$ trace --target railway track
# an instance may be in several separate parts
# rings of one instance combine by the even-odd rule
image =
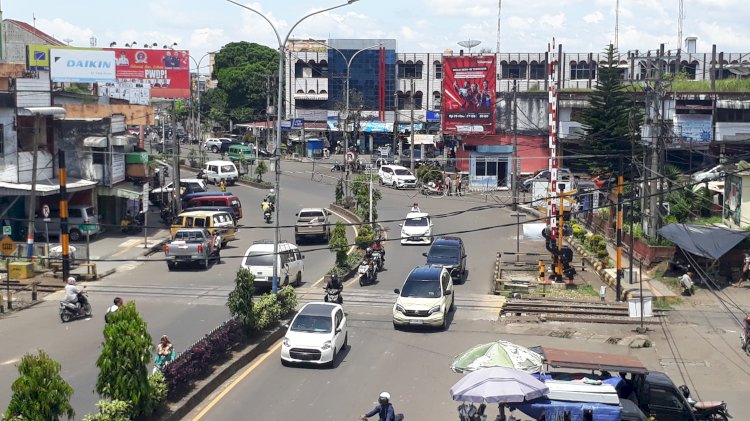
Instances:
[[[549,321],[562,321],[596,323],[625,324],[640,324],[640,318],[633,318],[629,317],[627,304],[619,303],[609,303],[598,301],[580,301],[560,299],[546,299],[525,298],[521,299],[508,299],[501,309],[501,315],[507,318],[513,318]],[[662,311],[653,311],[653,317],[644,318],[644,324],[659,324],[661,318],[667,315]]]

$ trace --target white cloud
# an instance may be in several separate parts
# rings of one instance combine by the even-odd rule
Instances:
[[[595,12],[588,14],[583,17],[583,20],[588,23],[597,23],[601,22],[603,18],[603,14],[599,11],[595,11]]]
[[[497,2],[490,0],[427,0],[423,2],[424,10],[439,16],[449,16],[455,18],[465,17],[468,18],[483,18],[490,16],[497,16]]]
[[[52,19],[52,20],[40,18],[36,20],[36,27],[51,36],[61,41],[67,39],[72,40],[69,44],[77,46],[89,46],[89,40],[91,36],[94,36],[94,31],[88,28],[82,28],[74,24],[59,18]]]
[[[558,30],[562,30],[565,26],[565,21],[566,17],[564,12],[560,12],[560,13],[553,15],[546,14],[541,16],[539,20],[542,25],[546,25],[554,29]]]

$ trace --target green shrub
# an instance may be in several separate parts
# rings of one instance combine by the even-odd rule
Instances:
[[[341,266],[345,265],[347,257],[347,249],[350,247],[347,239],[345,226],[339,221],[335,226],[330,237],[328,246],[331,251],[335,253],[336,257],[336,266]]]
[[[161,405],[166,401],[168,392],[168,386],[165,377],[161,371],[158,370],[148,378],[150,393],[148,397],[148,402],[144,412],[147,414],[151,414],[158,410]]]
[[[365,225],[361,225],[358,230],[358,234],[355,239],[357,246],[363,249],[369,247],[372,243],[375,237],[375,233],[371,226],[369,224]]]
[[[586,229],[582,227],[578,224],[574,224],[572,225],[573,237],[580,241],[584,241],[588,232]]]
[[[295,311],[298,303],[296,295],[296,291],[293,286],[288,285],[278,291],[277,298],[280,302],[281,314],[282,317],[287,315]]]
[[[271,294],[264,294],[253,306],[253,311],[255,322],[254,328],[257,330],[261,330],[265,329],[280,318],[282,313],[281,304],[275,295]]]
[[[252,299],[254,294],[254,275],[248,270],[244,268],[240,268],[236,274],[235,283],[235,289],[231,291],[228,297],[227,304],[231,315],[239,320],[245,327],[249,331],[253,330],[255,324]]]
[[[128,421],[131,419],[129,415],[131,412],[131,406],[128,402],[117,400],[110,401],[108,400],[100,400],[96,405],[99,411],[99,412],[93,415],[89,414],[83,417],[83,421]]]

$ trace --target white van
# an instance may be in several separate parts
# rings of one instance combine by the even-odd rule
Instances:
[[[233,162],[229,161],[215,160],[217,161],[207,161],[203,170],[203,175],[207,182],[217,184],[221,180],[225,180],[227,184],[232,185],[239,179],[239,176],[237,168]]]
[[[272,240],[256,241],[249,247],[244,256],[241,266],[251,272],[255,277],[254,282],[256,286],[266,286],[271,287],[273,280],[273,260],[274,244]],[[278,248],[279,254],[277,259],[278,275],[279,279],[278,283],[278,287],[293,284],[297,287],[301,285],[304,268],[304,257],[296,245],[286,242],[279,242]]]

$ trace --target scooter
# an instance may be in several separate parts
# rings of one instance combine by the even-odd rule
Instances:
[[[434,182],[429,182],[422,186],[421,193],[426,196],[445,196],[445,190],[441,184],[437,184]]]
[[[372,253],[372,257],[375,263],[375,268],[377,272],[382,271],[384,266],[384,262],[383,257],[381,252],[373,249]]]
[[[375,283],[377,275],[377,273],[375,270],[374,263],[366,259],[361,262],[358,270],[359,278],[359,282],[360,286],[363,286]]]
[[[345,166],[344,164],[337,161],[338,162],[334,162],[331,168],[331,172],[337,171],[340,172],[345,171]]]
[[[62,322],[65,323],[75,318],[87,317],[91,317],[92,313],[92,308],[85,292],[78,293],[77,303],[71,303],[67,301],[61,301],[59,304],[59,314]],[[81,305],[82,300],[86,302],[84,305]]]
[[[343,299],[341,295],[343,288],[338,289],[325,287],[326,294],[323,301],[333,303],[343,304]]]
[[[270,210],[264,212],[264,220],[266,224],[271,223],[272,213]]]
[[[171,225],[173,221],[173,213],[171,209],[171,207],[165,207],[160,210],[160,218],[162,222],[166,225]]]
[[[741,348],[745,351],[748,356],[750,356],[750,338],[748,338],[748,333],[749,332],[745,331],[740,335],[741,344]]]
[[[144,212],[140,211],[135,217],[126,217],[122,219],[120,225],[122,233],[127,234],[134,234],[140,232],[144,224],[145,219]]]

